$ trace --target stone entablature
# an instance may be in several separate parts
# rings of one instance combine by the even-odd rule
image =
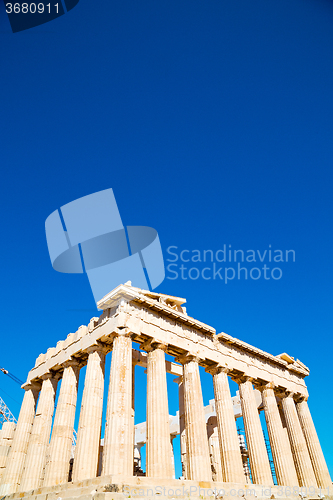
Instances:
[[[27,383],[38,382],[45,373],[62,370],[63,363],[73,357],[79,357],[84,364],[87,349],[97,342],[102,342],[112,347],[113,338],[119,329],[128,328],[132,334],[132,340],[141,343],[151,339],[167,344],[167,353],[177,357],[189,353],[196,355],[200,358],[200,364],[206,368],[218,364],[229,368],[231,376],[237,377],[244,374],[255,379],[274,383],[276,387],[289,390],[304,396],[308,395],[304,379],[310,372],[304,364],[288,356],[289,362],[279,356],[274,356],[224,333],[216,335],[213,328],[188,316],[179,310],[179,302],[185,300],[175,298],[177,310],[127,285],[122,285],[100,305],[105,310],[100,318],[92,318],[88,326],[82,326],[74,333],[69,334],[66,340],[58,342],[56,347],[48,349],[47,353],[38,356],[35,366],[28,374]],[[147,292],[146,294],[167,297],[171,303],[172,297]]]

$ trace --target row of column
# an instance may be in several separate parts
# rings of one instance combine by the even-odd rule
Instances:
[[[72,360],[65,363],[50,443],[49,444],[58,379],[53,373],[44,376],[41,386],[27,386],[16,430],[0,486],[0,495],[31,490],[42,486],[50,486],[66,483],[68,479],[79,377],[80,365],[78,361]],[[121,475],[127,477],[133,475],[134,430],[134,415],[132,345],[130,334],[126,330],[114,337],[103,452],[102,475]],[[99,466],[99,454],[103,406],[105,356],[111,347],[100,344],[89,347],[86,375],[81,407],[72,475],[72,480],[77,481],[96,477]],[[151,343],[146,345],[148,353],[147,370],[147,476],[174,478],[174,468],[172,446],[170,438],[165,362],[165,345]],[[45,466],[46,454],[50,458]]]
[[[283,408],[279,409],[273,385],[267,384],[260,387],[278,485],[317,486],[324,488],[332,485],[328,470],[306,400],[304,399],[296,403],[292,393],[285,393],[281,398]],[[180,408],[180,425],[181,445],[186,447],[186,454],[182,449],[183,470],[187,479],[198,480],[212,480],[212,475],[202,394],[199,373],[199,360],[192,356],[186,356],[179,359],[183,364],[183,380],[179,380]],[[220,448],[219,459],[222,466],[215,471],[216,480],[237,483],[246,483],[228,380],[228,370],[221,366],[208,370],[213,376],[218,435]],[[243,377],[235,380],[239,385],[239,391],[253,484],[273,485],[273,479],[251,378]],[[182,399],[184,403],[184,411],[182,416]],[[186,439],[184,444],[183,433],[185,433]]]
[[[23,492],[43,486],[51,486],[68,482],[79,377],[81,365],[76,359],[65,363],[51,438],[50,437],[58,379],[57,375],[50,373],[44,376],[41,386],[25,386],[25,393],[14,437],[0,485],[0,495],[7,495],[18,491]],[[116,474],[121,471],[124,475],[133,475],[133,439],[134,424],[132,407],[132,352],[131,339],[125,334],[119,334],[114,340],[104,445],[103,464],[103,474]],[[76,481],[96,477],[98,469],[103,403],[105,358],[110,347],[100,344],[96,344],[88,349],[88,360],[79,421],[72,479]],[[46,465],[46,454],[49,458]]]
[[[80,365],[75,359],[65,363],[51,440],[49,444],[58,379],[55,374],[44,375],[41,387],[33,386],[27,387],[14,437],[0,485],[0,495],[31,490],[41,486],[51,486],[68,482]],[[331,482],[315,429],[305,400],[295,405],[292,393],[282,399],[283,420],[280,415],[273,386],[267,385],[262,388],[264,408],[278,483],[282,485],[320,486],[327,487]],[[132,347],[131,335],[125,328],[114,337],[107,408],[102,469],[102,475],[120,475],[128,477],[133,475],[134,421]],[[146,473],[147,477],[174,478],[174,469],[172,447],[170,439],[168,400],[165,360],[166,345],[150,340],[142,346],[147,352],[147,434]],[[183,365],[183,377],[178,379],[180,398],[180,427],[184,474],[187,479],[206,481],[212,480],[212,474],[199,370],[199,359],[190,355],[178,359]],[[86,374],[79,421],[72,480],[77,481],[96,477],[98,472],[103,403],[105,356],[111,347],[97,344],[89,348]],[[228,379],[228,371],[220,366],[210,370],[213,377],[221,467],[216,476],[221,481],[245,484],[245,479]],[[257,484],[271,485],[273,481],[251,379],[243,378],[238,380],[241,403],[253,482]],[[50,458],[45,466],[47,453]],[[38,406],[35,410],[39,390]]]

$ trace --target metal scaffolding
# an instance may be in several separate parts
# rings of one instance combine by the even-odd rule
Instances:
[[[2,425],[5,421],[17,423],[17,421],[13,414],[11,412],[2,398],[0,396],[0,424]]]

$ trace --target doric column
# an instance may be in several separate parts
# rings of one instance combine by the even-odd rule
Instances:
[[[221,454],[220,450],[218,430],[217,421],[217,416],[212,416],[208,418],[207,427],[207,433],[210,453],[212,474],[213,480],[219,482],[223,482],[223,478],[221,464]]]
[[[246,377],[238,381],[242,412],[244,424],[246,439],[249,455],[253,484],[274,485],[270,467],[269,460],[266,448],[258,410],[252,385],[251,378]]]
[[[306,399],[305,398],[296,404],[296,406],[300,422],[307,445],[310,457],[317,482],[318,486],[322,488],[326,488],[333,485],[326,463],[318,437]]]
[[[132,360],[132,383],[131,396],[132,400],[131,411],[131,418],[132,420],[130,425],[133,432],[132,431],[133,443],[133,470],[132,474],[134,475],[136,466],[135,455],[135,402],[135,368],[136,364],[133,360],[133,357]],[[141,451],[140,453],[140,465],[141,463]]]
[[[172,473],[172,478],[175,479],[175,469],[174,452],[173,441],[176,437],[176,435],[174,434],[170,434],[170,447],[171,455]]]
[[[309,487],[312,486],[316,487],[317,483],[312,466],[304,435],[301,426],[297,413],[293,397],[293,393],[290,392],[285,394],[282,400],[282,405],[287,426],[288,433],[294,460],[296,471],[300,486],[305,486]]]
[[[36,385],[24,385],[25,392],[19,416],[10,451],[8,456],[4,473],[1,479],[0,494],[2,496],[17,492],[20,482],[24,466],[24,463],[27,451],[35,413],[36,403],[40,387]]]
[[[16,425],[14,422],[5,421],[2,426],[0,444],[0,476],[2,476],[6,467],[6,463],[8,458],[9,451],[11,447],[14,433]]]
[[[132,363],[132,394],[131,392],[132,398],[132,407],[131,411],[132,421],[131,427],[133,430],[133,448],[134,446],[134,432],[135,412],[135,367],[136,365],[133,361]]]
[[[165,362],[165,353],[166,345],[153,342],[148,344],[144,344],[142,348],[148,351],[147,362],[147,419],[146,430],[147,434],[146,449],[146,471],[147,477],[169,478],[173,477],[171,450],[170,445],[170,431],[168,401],[167,384]]]
[[[188,479],[187,470],[187,464],[186,441],[185,415],[184,396],[184,386],[183,377],[181,376],[173,380],[178,384],[179,392],[179,419],[180,441],[181,458],[182,470],[182,479]]]
[[[61,484],[68,482],[73,435],[77,395],[79,371],[79,363],[74,360],[65,362],[59,397],[55,416],[50,445],[50,457],[46,468],[43,486],[51,486]]]
[[[291,451],[282,424],[273,387],[273,384],[268,384],[259,388],[262,393],[263,404],[272,453],[276,475],[278,485],[298,486],[298,481]]]
[[[221,367],[217,367],[209,371],[213,376],[213,380],[217,421],[218,432],[220,447],[222,478],[221,480],[227,482],[242,483],[246,483],[243,466],[239,441],[233,407],[228,380],[228,370]]]
[[[103,403],[105,358],[108,347],[101,344],[88,347],[88,360],[81,406],[76,448],[75,449],[73,471],[73,482],[93,478],[97,476],[100,444]]]
[[[129,477],[133,475],[134,439],[134,430],[132,412],[132,343],[130,334],[127,330],[119,330],[119,331],[113,342],[112,358],[110,376],[104,444],[102,475],[121,475]]]
[[[187,465],[187,479],[201,481],[212,481],[212,475],[207,435],[204,409],[199,370],[199,359],[191,354],[178,359],[183,365],[184,393],[185,419],[186,435]]]
[[[48,448],[54,409],[54,404],[58,380],[58,376],[51,373],[42,376],[43,381],[40,395],[29,442],[21,484],[19,490],[22,492],[37,488],[41,486],[42,477],[46,459],[47,448]]]
[[[284,434],[285,436],[285,441],[287,442],[289,453],[292,457],[293,459],[293,455],[289,438],[286,421],[284,414],[284,412],[282,406],[282,402],[281,397],[278,405],[279,412],[282,425]],[[296,473],[296,470],[294,460],[293,460],[295,471]],[[298,485],[298,480],[297,483]]]

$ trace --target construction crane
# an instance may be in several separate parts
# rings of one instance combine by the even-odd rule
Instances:
[[[0,424],[2,425],[5,421],[17,423],[17,421],[13,414],[12,414],[10,410],[7,406],[2,398],[0,396]]]
[[[0,424],[2,425],[5,421],[17,423],[16,419],[0,395]],[[14,375],[9,372],[9,371],[2,367],[0,367],[0,371],[6,375],[10,378],[15,382],[21,386],[24,383]]]

